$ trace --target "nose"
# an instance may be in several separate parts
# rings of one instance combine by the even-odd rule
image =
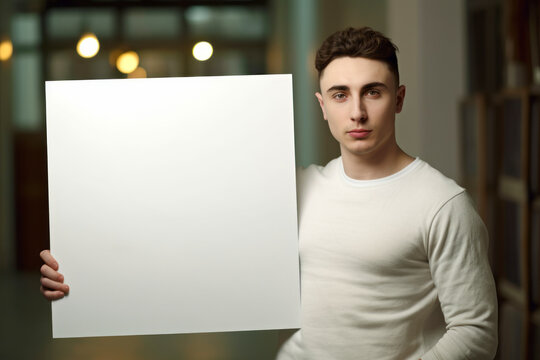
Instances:
[[[357,97],[359,98],[356,98],[351,102],[352,106],[350,117],[352,121],[357,122],[365,122],[367,119],[367,113],[364,102],[362,101],[361,97]]]

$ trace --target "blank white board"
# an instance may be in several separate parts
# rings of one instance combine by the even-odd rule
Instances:
[[[50,227],[51,249],[71,290],[68,296],[52,303],[53,337],[73,337],[255,330],[299,327],[300,299],[293,128],[292,79],[290,75],[239,76],[46,82],[46,93]]]

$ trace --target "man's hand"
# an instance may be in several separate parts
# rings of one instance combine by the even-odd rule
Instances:
[[[64,281],[64,276],[58,272],[59,267],[58,262],[54,259],[49,250],[42,250],[40,256],[44,263],[41,268],[41,272],[42,276],[40,282],[41,282],[40,291],[47,300],[55,300],[63,298],[69,291],[69,286],[63,283]]]

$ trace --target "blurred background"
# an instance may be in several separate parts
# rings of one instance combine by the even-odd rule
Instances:
[[[540,359],[540,266],[540,228],[539,173],[540,95],[539,8],[537,0],[190,0],[1,0],[0,7],[0,359],[273,359],[277,348],[277,331],[51,340],[50,306],[39,294],[39,250],[49,248],[44,81],[52,80],[293,73],[296,153],[297,165],[323,164],[340,154],[323,120],[314,95],[318,85],[313,63],[315,53],[321,41],[334,31],[350,26],[370,26],[388,35],[398,46],[401,81],[407,86],[405,106],[397,121],[397,141],[410,155],[419,156],[467,188],[475,200],[491,234],[490,258],[499,289],[501,339],[498,357],[502,359]]]

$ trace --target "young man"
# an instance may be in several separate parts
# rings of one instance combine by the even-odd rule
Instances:
[[[383,35],[368,28],[348,28],[327,38],[317,53],[316,64],[320,80],[320,92],[316,96],[332,134],[340,144],[341,156],[322,167],[313,165],[298,173],[299,236],[302,296],[302,327],[285,342],[278,355],[278,360],[309,359],[491,359],[497,349],[497,310],[495,289],[486,254],[487,232],[464,190],[420,159],[409,156],[398,147],[395,137],[395,114],[402,110],[406,87],[400,86],[395,46]],[[42,269],[42,293],[50,300],[62,297],[68,289],[58,271],[58,265],[47,250],[41,255],[46,264]]]
[[[395,46],[383,35],[368,28],[350,29],[334,33],[324,41],[316,56],[316,67],[319,73],[320,91],[316,95],[332,134],[340,144],[341,156],[323,167],[311,166],[298,174],[299,237],[302,293],[302,327],[282,347],[278,359],[492,359],[496,351],[497,337],[496,293],[486,254],[487,242],[486,230],[464,190],[421,160],[412,158],[400,149],[395,139],[395,114],[402,110],[406,87],[400,86]]]

